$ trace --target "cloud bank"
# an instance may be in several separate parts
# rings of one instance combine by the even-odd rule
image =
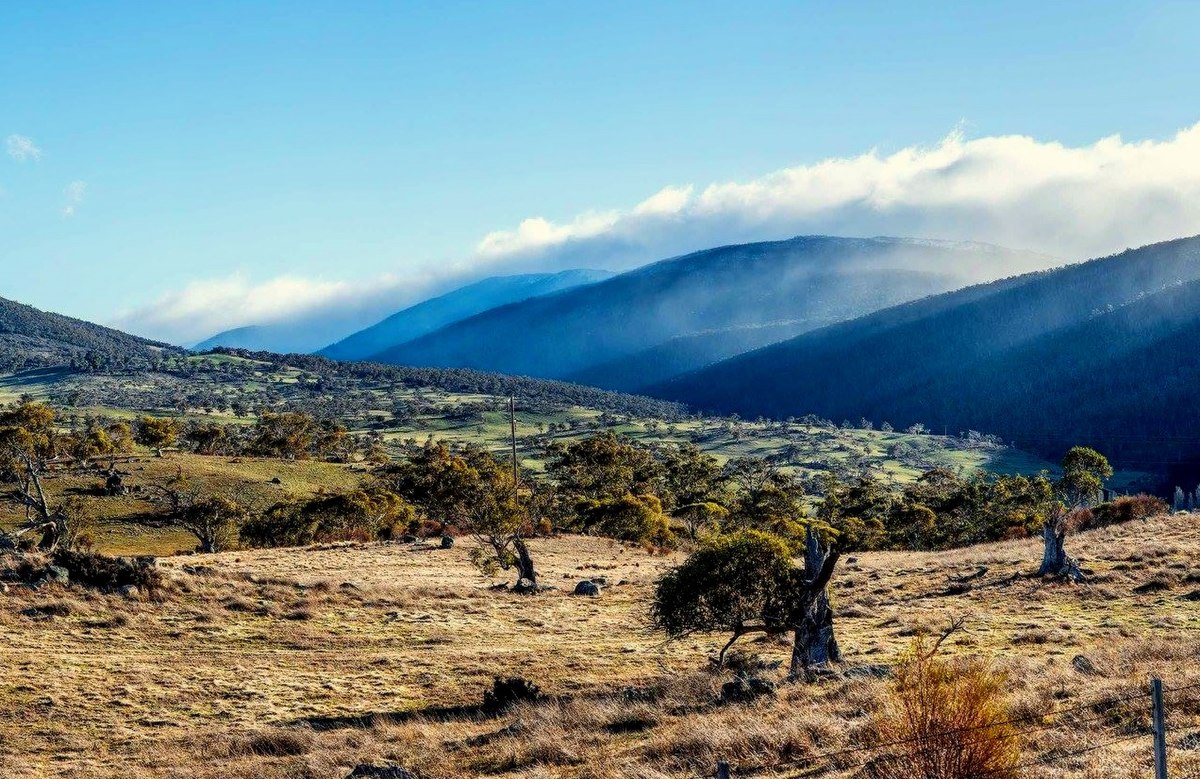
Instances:
[[[376,280],[360,285],[287,278],[252,286],[238,281],[197,282],[119,321],[133,330],[180,342],[184,330],[198,338],[227,327],[267,321],[308,321],[365,298],[392,310],[449,284],[497,273],[587,267],[621,269],[711,246],[813,233],[859,236],[887,235],[989,242],[1077,261],[1168,238],[1200,233],[1200,122],[1166,140],[1127,141],[1114,135],[1080,147],[1015,135],[967,139],[957,131],[931,146],[912,146],[886,155],[876,151],[781,169],[750,181],[667,186],[627,209],[586,212],[564,223],[533,216],[514,227],[486,234],[454,269]]]

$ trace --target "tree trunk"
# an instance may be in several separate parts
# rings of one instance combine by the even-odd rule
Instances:
[[[1083,575],[1075,560],[1066,553],[1064,548],[1066,531],[1066,525],[1063,518],[1056,518],[1046,522],[1043,527],[1043,540],[1044,544],[1043,561],[1038,575],[1043,577],[1052,576],[1064,577],[1074,581],[1082,580]]]
[[[841,655],[834,632],[833,623],[833,611],[829,601],[827,587],[838,559],[838,555],[829,551],[816,531],[810,526],[806,535],[806,582],[797,621],[792,627],[794,631],[794,642],[789,674],[795,677],[816,667],[824,666],[841,660]]]
[[[537,575],[532,558],[523,538],[515,538],[514,543],[514,548],[517,554],[516,564],[518,575],[518,581],[515,590],[522,592],[534,592],[538,591]]]

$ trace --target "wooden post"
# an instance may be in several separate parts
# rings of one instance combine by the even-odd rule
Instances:
[[[725,761],[719,761],[716,770],[716,775],[717,779],[731,779],[730,764]]]
[[[1168,779],[1166,748],[1166,726],[1162,692],[1162,681],[1158,678],[1151,678],[1151,689],[1154,744],[1155,779]]]

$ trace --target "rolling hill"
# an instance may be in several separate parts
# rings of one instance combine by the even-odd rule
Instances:
[[[495,307],[604,280],[612,276],[611,271],[574,269],[559,272],[490,277],[404,309],[371,326],[322,349],[317,353],[330,358],[344,360],[362,360],[455,322]]]
[[[652,394],[720,412],[779,417],[812,413],[835,418],[886,420],[899,427],[921,421],[939,431],[973,428],[999,434],[1020,446],[1053,457],[1075,443],[1094,445],[1122,465],[1144,467],[1195,484],[1200,442],[1190,431],[1200,411],[1200,364],[1193,355],[1200,332],[1200,236],[1157,244],[1088,262],[978,286],[903,305],[800,336],[657,385]]]
[[[684,337],[730,329],[787,326],[792,333],[809,330],[902,302],[1013,272],[1014,268],[1044,267],[1047,258],[985,245],[884,238],[862,239],[808,236],[779,241],[715,248],[655,263],[595,284],[492,309],[376,355],[376,360],[397,364],[471,368],[514,374],[555,378],[584,377],[602,386],[628,386],[636,381],[638,354]],[[737,338],[727,336],[668,346],[675,369],[685,370],[716,361]],[[611,380],[599,366],[632,357],[634,367],[611,367]]]
[[[119,368],[152,364],[165,353],[180,353],[177,348],[55,313],[48,312],[0,297],[0,370],[7,371],[68,365]]]

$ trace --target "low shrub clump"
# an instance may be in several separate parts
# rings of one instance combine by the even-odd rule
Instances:
[[[973,779],[986,776],[992,779],[1015,779],[1018,775],[1022,747],[1006,692],[1008,681],[1005,673],[978,659],[947,661],[936,656],[939,642],[927,651],[923,637],[918,637],[908,657],[898,666],[894,683],[880,713],[876,716],[875,729],[879,743],[892,745],[868,767],[872,779]]]

